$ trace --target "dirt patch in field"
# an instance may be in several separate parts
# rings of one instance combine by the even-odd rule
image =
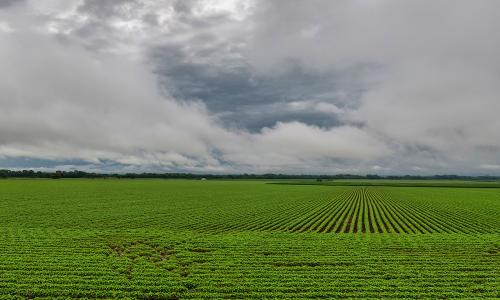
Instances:
[[[192,252],[203,253],[211,252],[211,250],[206,248],[193,248],[189,250]]]

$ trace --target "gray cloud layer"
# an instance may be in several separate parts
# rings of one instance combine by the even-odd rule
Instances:
[[[6,7],[14,5],[22,1],[25,1],[23,0],[1,0],[0,3],[0,9],[4,7]]]
[[[263,1],[151,1],[39,0],[2,3],[0,11],[0,64],[5,72],[0,73],[0,162],[10,166],[21,159],[43,160],[44,165],[77,164],[93,170],[175,170],[221,172],[390,173],[445,173],[500,174],[500,100],[500,60],[497,55],[500,51],[500,4],[496,1]]]

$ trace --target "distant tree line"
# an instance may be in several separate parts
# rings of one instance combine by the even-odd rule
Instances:
[[[204,174],[182,173],[127,173],[123,174],[113,173],[102,173],[86,172],[77,170],[71,171],[63,171],[47,172],[28,170],[16,170],[0,169],[0,178],[50,178],[54,179],[67,178],[113,178],[124,179],[147,178],[170,179],[200,179],[204,178],[209,179],[308,179],[320,181],[326,180],[347,179],[385,179],[428,180],[479,180],[484,181],[499,180],[500,176],[471,176],[449,175],[415,176],[417,175],[389,176],[382,176],[374,174],[360,175],[347,174],[327,175],[321,175],[299,174],[294,175],[286,174],[274,174],[270,173],[264,174]]]

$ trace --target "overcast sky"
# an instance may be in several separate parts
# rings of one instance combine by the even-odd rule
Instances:
[[[442,174],[500,175],[500,0],[438,0],[391,1],[357,0],[260,0],[0,0],[0,168],[73,169],[109,172],[171,171],[240,173],[245,172],[315,173]]]

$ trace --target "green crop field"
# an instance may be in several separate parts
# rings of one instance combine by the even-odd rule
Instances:
[[[87,298],[150,299],[221,298],[481,298],[500,298],[500,189],[498,183],[438,182],[406,182],[398,181],[317,183],[312,182],[289,182],[285,184],[270,184],[264,181],[124,180],[107,179],[91,180],[21,180],[0,180],[0,299]]]

